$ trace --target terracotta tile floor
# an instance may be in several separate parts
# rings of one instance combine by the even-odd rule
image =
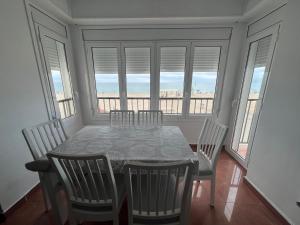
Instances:
[[[225,225],[229,224],[234,225],[280,225],[285,223],[281,219],[268,208],[244,181],[243,178],[245,172],[227,153],[223,152],[218,163],[217,170],[217,176],[216,203],[214,208],[209,207],[209,200],[210,186],[209,182],[194,182],[192,203],[190,221],[190,225]],[[38,190],[34,192],[26,202],[20,205],[13,213],[9,215],[4,225],[54,225],[51,216],[51,212],[45,213],[41,191],[39,188]],[[127,209],[126,204],[124,204],[120,215],[120,225],[127,225]],[[85,223],[85,225],[108,224],[113,224],[108,222],[109,223]]]

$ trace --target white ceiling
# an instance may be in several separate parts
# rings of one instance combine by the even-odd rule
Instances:
[[[263,14],[285,3],[288,0],[30,0],[33,2],[64,20],[68,22],[83,25],[96,25],[147,24],[188,24],[211,23],[230,23],[240,21],[247,21],[259,14]]]

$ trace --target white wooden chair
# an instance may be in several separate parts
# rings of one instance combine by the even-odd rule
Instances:
[[[197,154],[200,162],[206,162],[208,165],[202,165],[199,162],[199,167],[202,167],[201,169],[199,168],[197,178],[199,180],[211,180],[211,196],[210,205],[214,207],[215,195],[216,169],[217,162],[219,154],[222,148],[223,143],[227,132],[227,127],[221,124],[215,120],[211,118],[207,118],[204,123],[204,125],[200,134],[197,145],[197,152],[194,154]],[[207,169],[202,169],[205,167]]]
[[[114,225],[119,225],[119,213],[120,207],[125,195],[125,186],[123,176],[119,174],[119,176],[114,176],[110,162],[107,156],[98,154],[96,155],[73,156],[57,152],[56,151],[47,154],[49,159],[56,169],[62,182],[67,194],[69,209],[69,216],[71,224],[78,223],[82,221],[113,221]]]
[[[140,126],[163,125],[163,111],[159,110],[138,110],[138,125]]]
[[[191,194],[192,180],[194,169],[194,165],[192,162],[166,163],[161,164],[136,162],[125,165],[125,172],[126,184],[128,195],[128,211],[129,225],[138,224],[155,224],[182,225],[187,224],[188,217],[191,201]]]
[[[50,206],[57,206],[57,194],[61,187],[58,182],[56,174],[51,171],[51,167],[46,156],[47,152],[52,150],[67,140],[67,136],[61,121],[60,119],[56,119],[43,123],[39,124],[33,127],[23,129],[22,132],[28,146],[33,157],[34,161],[26,164],[26,168],[39,173],[40,183],[42,189],[46,210],[49,210]],[[57,224],[62,223],[62,219],[59,215],[59,211],[56,207],[52,207],[54,218]]]
[[[124,127],[134,126],[135,122],[134,120],[135,115],[133,110],[110,110],[109,117],[111,126]]]

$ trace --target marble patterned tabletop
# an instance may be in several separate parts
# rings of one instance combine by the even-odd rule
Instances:
[[[64,143],[54,150],[68,154],[76,155],[102,153],[107,153],[111,161],[113,169],[117,170],[121,169],[126,161],[164,162],[191,160],[198,164],[198,157],[193,152],[179,128],[175,126],[142,127],[127,127],[125,128],[105,126],[86,126],[72,136]]]

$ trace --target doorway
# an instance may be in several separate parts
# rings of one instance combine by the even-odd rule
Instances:
[[[247,40],[247,45],[248,47],[246,65],[245,63],[244,77],[240,93],[237,113],[235,119],[234,131],[231,145],[231,149],[238,160],[244,167],[247,167],[255,132],[263,102],[270,68],[277,38],[279,25],[276,27],[265,31],[251,37]]]

